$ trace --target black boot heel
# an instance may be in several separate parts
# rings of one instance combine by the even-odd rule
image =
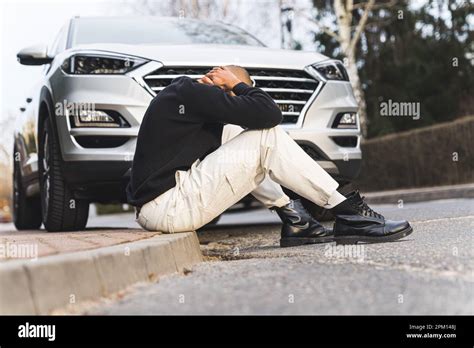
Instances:
[[[280,239],[280,247],[292,247],[304,245],[308,243],[303,240],[300,240],[303,238],[287,238],[285,239]]]
[[[335,237],[334,239],[336,243],[336,245],[352,245],[356,244],[360,241],[358,237],[354,236],[349,236],[345,237]]]
[[[304,245],[315,244],[326,243],[334,241],[334,239],[332,235],[328,235],[330,236],[315,237],[311,238],[299,237],[294,237],[284,238],[280,239],[280,246],[283,247],[288,247]]]
[[[306,211],[300,200],[292,200],[290,203],[282,207],[272,208],[277,212],[283,223],[281,231],[280,247],[291,247],[312,244],[331,242],[333,241],[333,234],[332,230],[326,229]]]

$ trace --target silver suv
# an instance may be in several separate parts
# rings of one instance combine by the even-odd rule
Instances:
[[[257,86],[269,93],[280,107],[284,118],[282,126],[312,158],[343,184],[350,183],[358,173],[361,159],[359,126],[357,116],[357,106],[346,71],[341,63],[314,52],[292,51],[267,48],[253,36],[239,28],[221,23],[188,19],[147,17],[118,18],[114,17],[72,18],[62,29],[51,47],[39,45],[21,50],[18,54],[19,63],[26,65],[44,65],[43,76],[30,95],[17,120],[14,141],[14,221],[18,229],[39,228],[42,222],[48,231],[80,230],[86,226],[90,202],[125,202],[124,188],[127,182],[141,120],[151,100],[177,76],[186,75],[197,79],[215,65],[236,64],[247,68]],[[320,218],[321,210],[309,204],[313,214]]]

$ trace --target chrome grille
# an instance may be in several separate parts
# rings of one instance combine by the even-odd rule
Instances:
[[[296,124],[304,107],[318,86],[319,82],[313,78],[303,70],[274,69],[247,68],[252,78],[255,82],[256,86],[267,92],[279,106],[282,112],[284,124]],[[144,80],[152,91],[157,94],[167,86],[174,78],[185,75],[191,78],[200,78],[213,67],[175,67],[165,66],[145,76]]]

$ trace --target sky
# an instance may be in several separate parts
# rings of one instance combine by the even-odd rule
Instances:
[[[67,19],[78,14],[87,15],[102,15],[107,7],[107,2],[100,0],[84,0],[80,1],[72,0],[67,1],[51,0],[31,0],[27,1],[21,0],[0,0],[0,146],[3,146],[8,153],[12,152],[14,120],[20,106],[25,105],[25,100],[34,83],[40,79],[42,66],[21,66],[16,59],[17,52],[25,47],[38,44],[49,44]],[[5,161],[3,154],[0,154],[0,160]]]
[[[76,15],[103,15],[108,7],[108,1],[96,0],[70,0],[66,1],[52,0],[45,1],[41,0],[33,1],[16,0],[12,1],[6,0],[0,0],[0,75],[1,79],[0,94],[0,109],[4,115],[6,109],[16,108],[22,105],[27,94],[34,82],[38,80],[42,70],[42,66],[22,66],[16,60],[16,55],[18,51],[25,47],[37,44],[49,44],[67,19]]]

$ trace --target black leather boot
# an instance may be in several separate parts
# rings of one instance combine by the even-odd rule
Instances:
[[[412,228],[407,221],[395,221],[387,220],[381,215],[372,210],[364,201],[363,196],[362,198],[357,190],[348,195],[346,200],[338,205],[331,209],[333,213],[336,217],[334,225],[334,238],[337,244],[354,244],[361,242],[373,243],[395,241],[408,235],[412,232]]]
[[[333,235],[332,231],[325,228],[316,220],[311,216],[309,212],[305,209],[300,200],[292,200],[290,203],[282,207],[275,207],[271,210],[275,210],[283,222],[281,233],[280,246],[283,247],[288,247],[309,244],[332,242],[333,240]]]

